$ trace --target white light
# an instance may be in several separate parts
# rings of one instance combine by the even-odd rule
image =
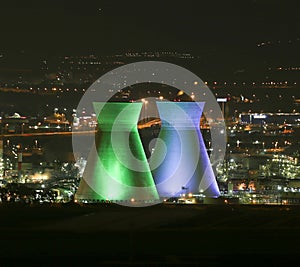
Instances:
[[[227,98],[217,98],[217,102],[227,102]]]
[[[253,115],[253,118],[258,119],[264,119],[268,117],[264,114],[259,114],[257,115]]]

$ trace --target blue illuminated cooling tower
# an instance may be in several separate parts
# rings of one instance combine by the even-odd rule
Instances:
[[[204,106],[204,102],[157,102],[157,105],[161,121],[161,129],[157,140],[156,145],[151,157],[150,165],[157,190],[161,198],[170,197],[177,197],[181,194],[190,193],[196,194],[201,193],[209,197],[217,197],[220,193],[204,142],[200,129],[200,119]]]

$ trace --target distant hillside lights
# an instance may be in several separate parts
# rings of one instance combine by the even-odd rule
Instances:
[[[75,87],[72,87],[72,85],[67,83],[63,84],[58,84],[54,87],[40,87],[39,85],[35,86],[26,84],[18,84],[18,86],[13,82],[3,83],[5,84],[0,84],[0,91],[5,92],[24,93],[37,94],[43,96],[51,95],[55,95],[59,98],[61,98],[63,93],[74,93],[78,94],[86,92],[86,85],[92,83],[93,79],[86,78],[84,81],[78,82],[74,77],[73,80],[69,80],[69,82],[76,83]],[[272,81],[267,80],[255,81],[243,81],[239,80],[233,81],[221,81],[223,80],[215,81],[205,81],[204,83],[212,89],[228,88],[232,87],[237,88],[242,87],[242,88],[251,86],[251,88],[295,88],[297,85],[297,81],[293,80],[274,80]],[[274,69],[277,71],[286,71],[295,72],[299,71],[300,67],[290,67],[283,69]],[[90,70],[90,75],[93,76],[94,74],[94,70]],[[84,69],[85,73],[89,70]],[[270,72],[273,68],[269,68]],[[95,66],[92,63],[91,66]],[[124,65],[124,63],[120,65]],[[100,71],[96,70],[98,72]]]

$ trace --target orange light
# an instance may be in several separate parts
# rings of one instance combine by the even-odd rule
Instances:
[[[177,94],[177,96],[180,96],[184,94],[184,91],[180,90]]]

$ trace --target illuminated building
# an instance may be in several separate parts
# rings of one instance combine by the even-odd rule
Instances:
[[[288,123],[294,125],[294,124],[298,124],[300,121],[300,114],[298,113],[243,113],[239,115],[240,122],[244,124],[259,124],[257,125],[266,124],[279,124]]]
[[[96,139],[95,145],[90,152],[86,167],[78,190],[75,196],[76,201],[91,202],[107,200],[118,203],[122,202],[136,202],[136,205],[143,205],[143,203],[150,203],[153,201],[158,201],[159,197],[154,182],[141,141],[137,128],[137,124],[140,113],[142,107],[142,103],[94,103],[94,107],[96,112],[98,121],[99,129]]]
[[[21,116],[17,113],[14,113],[14,115],[5,117],[2,118],[0,127],[3,134],[21,133],[25,132],[24,131],[28,126],[29,121],[28,118]]]
[[[157,102],[157,106],[162,124],[157,143],[151,159],[150,164],[158,192],[161,197],[171,197],[178,196],[189,193],[202,193],[209,197],[219,197],[219,191],[214,174],[200,130],[200,119],[204,106],[204,102]]]

